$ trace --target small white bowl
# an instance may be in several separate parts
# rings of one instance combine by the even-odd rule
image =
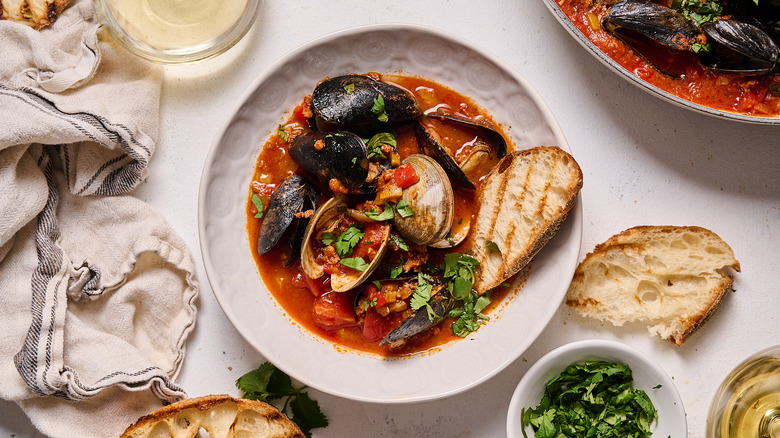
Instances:
[[[619,342],[603,340],[585,340],[564,345],[545,355],[528,370],[516,388],[509,406],[507,421],[507,438],[523,438],[521,415],[522,410],[536,408],[542,397],[547,382],[562,373],[570,364],[593,360],[619,362],[627,365],[631,369],[635,388],[644,390],[650,398],[658,412],[658,420],[651,425],[652,436],[663,438],[670,436],[674,438],[687,438],[687,422],[683,403],[672,380],[658,364],[644,354]],[[525,427],[528,437],[535,436],[531,425]]]

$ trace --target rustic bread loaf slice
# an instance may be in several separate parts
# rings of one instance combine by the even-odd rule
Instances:
[[[583,315],[621,326],[628,322],[647,323],[649,331],[679,346],[696,330],[712,316],[731,288],[734,279],[727,268],[739,271],[740,265],[729,245],[713,232],[704,228],[692,226],[640,226],[623,231],[597,246],[577,267],[565,303]]]
[[[186,399],[161,408],[141,418],[125,430],[120,438],[192,438],[200,436],[199,431],[204,430],[213,438],[251,437],[256,438],[303,438],[304,435],[295,423],[274,407],[264,402],[233,398],[227,395],[211,395],[201,397]]]
[[[479,207],[474,224],[471,238],[475,257],[481,264],[474,286],[478,293],[483,293],[501,284],[528,264],[534,256],[556,232],[569,213],[582,186],[582,171],[572,156],[558,147],[550,146],[542,146],[507,154],[483,180],[477,194]]]
[[[23,23],[35,29],[40,29],[53,23],[62,11],[68,4],[71,0],[0,0],[0,19],[7,19]]]

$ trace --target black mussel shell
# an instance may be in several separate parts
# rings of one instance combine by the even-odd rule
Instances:
[[[335,125],[358,125],[379,122],[387,122],[391,123],[407,121],[417,117],[422,113],[420,105],[409,91],[397,86],[372,79],[366,76],[358,75],[347,75],[330,78],[317,85],[312,94],[312,106],[316,115],[327,123]],[[384,102],[384,110],[375,108],[375,101],[380,95]]]
[[[361,138],[353,133],[344,131],[334,132],[312,131],[295,137],[290,144],[289,151],[291,158],[306,171],[316,176],[319,181],[325,184],[329,183],[330,179],[335,178],[349,189],[356,190],[362,186],[368,175],[368,154],[365,144]]]
[[[296,174],[285,179],[273,192],[261,224],[257,245],[258,255],[264,254],[276,245],[284,233],[295,219],[295,214],[304,211],[305,207],[313,202],[312,195],[316,200],[316,194],[306,180],[300,175]]]
[[[611,6],[601,23],[604,29],[633,47],[632,42],[640,35],[651,39],[665,46],[675,50],[690,51],[693,44],[697,42],[700,31],[679,12],[675,10],[650,1],[642,0],[625,0]]]
[[[438,135],[429,131],[423,124],[417,121],[414,126],[418,144],[426,155],[430,156],[438,162],[456,185],[470,189],[476,189],[475,185],[443,145],[438,141]],[[507,147],[506,141],[502,135],[493,129],[460,116],[440,113],[430,113],[425,116],[438,119],[448,123],[458,124],[478,129],[481,137],[485,139],[491,150],[491,154],[500,158],[506,155]]]
[[[301,217],[296,217],[293,221],[292,226],[294,230],[290,242],[290,251],[289,256],[285,263],[284,267],[290,267],[300,258],[301,252],[301,248],[305,235],[306,229],[311,217]],[[304,194],[304,200],[301,212],[309,210],[315,211],[318,206],[316,190],[311,185],[307,184],[307,188]]]
[[[454,301],[443,287],[441,293],[436,294],[429,302],[435,316],[431,319],[426,308],[422,308],[417,310],[408,318],[403,321],[400,326],[389,333],[386,337],[381,340],[380,345],[398,346],[403,344],[406,340],[435,326],[444,320],[452,308]]]
[[[712,43],[712,49],[708,52],[698,54],[700,62],[706,67],[719,72],[746,74],[767,74],[774,68],[780,53],[777,46],[769,35],[757,26],[747,23],[734,20],[721,19],[715,22],[705,24],[700,26]]]

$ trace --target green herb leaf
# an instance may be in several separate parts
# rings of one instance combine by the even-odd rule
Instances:
[[[390,268],[390,272],[389,274],[390,278],[397,278],[402,272],[403,274],[403,268],[406,261],[404,258],[400,258],[400,262],[398,266],[392,267]]]
[[[385,110],[385,103],[382,95],[378,95],[374,100],[373,106],[371,110],[373,114],[377,115],[377,119],[381,122],[388,122],[388,116]]]
[[[501,252],[498,246],[495,242],[491,241],[487,241],[486,244],[486,248],[491,252],[496,252],[501,253]]]
[[[289,376],[282,372],[269,362],[265,362],[258,368],[243,375],[236,380],[236,385],[243,393],[243,398],[268,402],[284,399],[284,405],[276,407],[295,422],[307,437],[311,437],[311,430],[315,428],[322,428],[327,427],[329,423],[327,418],[321,410],[319,404],[306,393],[307,386],[295,386]],[[288,405],[290,413],[286,412]]]
[[[407,201],[404,200],[400,200],[396,205],[396,210],[402,218],[413,216],[415,213],[410,207]]]
[[[251,198],[251,202],[253,203],[257,210],[257,214],[253,217],[258,218],[262,218],[263,214],[264,204],[262,200],[258,195],[253,193]]]
[[[382,145],[388,145],[394,148],[397,148],[397,141],[394,135],[388,132],[381,132],[372,136],[371,139],[365,140],[367,150],[369,159],[388,159],[381,150]]]
[[[336,239],[332,233],[330,232],[326,232],[321,235],[321,242],[325,245],[331,245]]]
[[[351,94],[353,91],[354,93],[355,85],[354,83],[350,83],[344,86],[344,88],[347,94]]]
[[[339,260],[339,263],[350,268],[363,272],[367,269],[369,265],[363,258],[359,257],[352,258],[343,258]]]
[[[353,225],[352,225],[340,234],[333,244],[337,254],[340,257],[351,255],[354,248],[362,238],[364,234],[360,229]]]
[[[537,437],[597,436],[607,438],[616,438],[620,437],[641,438],[650,434],[650,424],[657,419],[657,412],[646,393],[633,387],[631,371],[625,364],[613,362],[597,361],[571,364],[563,373],[547,382],[544,395],[536,408],[523,411],[521,415],[522,426],[531,425]]]
[[[279,124],[277,134],[286,142],[290,141],[289,140],[289,136],[288,134],[285,130],[283,125],[281,124]]]
[[[409,250],[408,246],[404,240],[399,236],[391,233],[390,237],[398,248],[404,251],[408,252]]]
[[[373,206],[370,211],[364,213],[371,219],[375,221],[385,221],[393,219],[394,215],[393,206],[386,202],[385,201],[382,212],[377,212]]]

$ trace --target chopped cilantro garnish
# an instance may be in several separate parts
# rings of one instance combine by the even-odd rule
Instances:
[[[285,130],[283,125],[281,124],[279,124],[277,134],[286,142],[290,141],[289,140],[289,136],[287,132]]]
[[[388,145],[394,148],[397,146],[397,141],[394,135],[388,132],[381,132],[376,134],[369,139],[365,141],[369,159],[388,159],[382,152],[381,149],[382,145]]]
[[[353,165],[356,164],[357,160],[357,157],[353,157],[351,161],[351,162]]]
[[[461,306],[450,311],[449,316],[457,319],[452,326],[453,334],[463,337],[478,329],[481,324],[489,318],[481,313],[490,302],[489,296],[485,295],[480,296],[472,291],[474,280],[474,270],[479,266],[479,262],[468,254],[450,253],[445,255],[445,260],[441,267],[444,278],[448,283],[448,290],[453,298],[462,302]]]
[[[435,313],[430,303],[433,287],[428,281],[432,281],[431,277],[421,272],[422,273],[418,273],[418,279],[417,286],[411,297],[410,306],[415,310],[425,307],[428,313],[429,320],[434,320],[436,317]]]
[[[369,265],[363,258],[359,257],[355,257],[353,258],[342,258],[339,263],[347,267],[363,272],[367,269]]]
[[[347,94],[351,94],[353,91],[354,93],[355,85],[354,83],[350,83],[344,86],[344,88]]]
[[[364,234],[360,229],[355,226],[351,226],[340,234],[336,240],[332,243],[335,249],[337,254],[340,257],[346,256],[351,254],[353,249],[364,235]]]
[[[716,21],[723,15],[723,6],[719,0],[672,0],[672,8],[680,11],[683,16],[697,26]]]
[[[400,259],[399,265],[390,268],[390,272],[389,274],[390,278],[397,278],[402,272],[403,274],[403,268],[406,261],[402,256]]]
[[[405,241],[399,236],[395,234],[391,234],[391,238],[398,248],[404,251],[408,252],[410,250],[409,249]]]
[[[372,207],[370,211],[364,213],[371,219],[375,221],[384,221],[391,220],[394,216],[394,211],[392,206],[385,201],[382,212],[377,212],[375,207]]]
[[[331,245],[336,239],[332,233],[330,232],[326,232],[322,234],[321,238],[321,242],[325,245]]]
[[[486,248],[491,252],[496,252],[500,253],[501,252],[498,246],[495,242],[491,241],[487,241],[486,244]]]
[[[264,204],[262,200],[258,195],[253,193],[251,199],[252,202],[258,211],[254,217],[257,218],[262,218],[263,216],[263,212]]]
[[[396,210],[402,218],[404,218],[412,216],[415,214],[414,212],[409,206],[408,202],[404,200],[400,200],[396,205]]]
[[[374,100],[373,106],[371,110],[373,114],[375,114],[380,122],[388,122],[388,116],[385,110],[385,103],[382,95],[378,95]]]
[[[307,437],[311,437],[311,430],[315,428],[322,428],[327,427],[329,423],[327,418],[322,412],[318,403],[305,392],[307,386],[294,386],[290,377],[269,362],[265,362],[258,368],[243,375],[236,380],[236,387],[243,392],[243,398],[271,402],[285,400],[283,406],[279,408],[282,412],[298,425],[301,430]]]
[[[522,428],[531,424],[537,438],[596,436],[607,438],[641,438],[651,434],[650,424],[657,419],[657,412],[647,394],[642,390],[634,389],[631,371],[629,367],[621,363],[600,361],[571,364],[563,373],[547,382],[544,394],[538,406],[533,409],[523,409],[521,415]]]

